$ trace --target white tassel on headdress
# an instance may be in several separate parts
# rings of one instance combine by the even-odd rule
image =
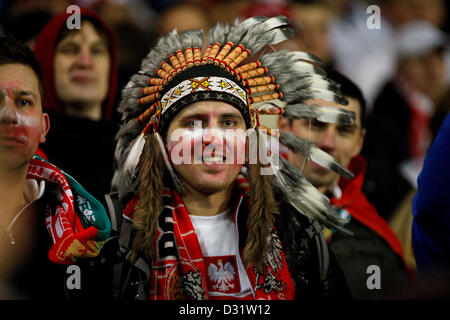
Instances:
[[[136,168],[138,164],[143,150],[146,142],[145,137],[145,133],[141,133],[135,141],[130,151],[123,167],[121,182],[121,190],[126,189],[136,177]]]
[[[183,184],[175,172],[171,164],[165,148],[164,143],[161,137],[158,132],[155,132],[156,137],[162,154],[164,159],[165,164],[172,179],[174,187],[177,192],[180,196],[183,192]]]

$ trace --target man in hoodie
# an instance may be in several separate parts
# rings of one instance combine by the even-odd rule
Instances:
[[[91,11],[81,8],[81,24],[79,29],[68,30],[66,22],[72,16],[65,11],[54,17],[41,32],[36,41],[34,51],[42,68],[45,94],[44,108],[49,114],[52,121],[52,130],[42,148],[50,160],[57,164],[69,173],[77,177],[95,197],[103,201],[105,193],[109,192],[109,184],[112,177],[115,127],[112,122],[113,110],[117,79],[116,62],[116,42],[110,27],[99,17]]]
[[[336,174],[306,159],[302,155],[289,151],[288,159],[303,171],[306,178],[320,191],[328,197],[343,219],[347,220],[346,228],[354,232],[352,237],[328,228],[324,229],[324,235],[331,249],[335,254],[339,264],[343,270],[348,284],[354,298],[361,299],[381,298],[399,293],[390,291],[399,286],[403,286],[409,278],[403,259],[403,251],[400,242],[389,226],[378,214],[375,208],[367,200],[361,189],[363,184],[366,161],[359,154],[363,145],[365,133],[364,122],[365,100],[360,90],[352,81],[335,71],[327,73],[330,78],[340,85],[340,91],[350,100],[348,105],[336,105],[339,108],[355,112],[356,116],[354,124],[350,125],[344,125],[321,122],[317,120],[300,119],[292,120],[280,117],[279,124],[280,130],[289,131],[302,138],[310,139],[321,149],[332,155],[342,166],[346,167],[356,175],[350,180],[340,177]],[[331,105],[323,101],[317,99],[309,102],[320,106]]]
[[[102,286],[95,287],[99,282],[92,282],[99,274],[92,273],[94,269],[100,271],[97,262],[87,263],[79,258],[93,258],[98,256],[104,240],[109,237],[110,225],[105,208],[94,198],[75,180],[50,163],[35,155],[39,143],[44,143],[51,124],[48,115],[42,111],[43,91],[40,67],[31,50],[8,34],[0,40],[0,213],[0,299],[60,299],[72,297],[85,297],[88,291],[94,294]]]

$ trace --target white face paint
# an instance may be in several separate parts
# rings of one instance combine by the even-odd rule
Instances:
[[[203,192],[213,193],[225,190],[232,186],[245,161],[245,133],[246,127],[245,122],[240,111],[233,106],[223,102],[206,100],[194,103],[180,111],[170,124],[166,137],[166,141],[170,157],[179,176],[192,187]],[[237,154],[241,155],[241,160],[239,164]]]
[[[227,164],[244,164],[246,151],[246,131],[242,129],[203,129],[200,124],[192,130],[178,129],[174,130],[167,139],[167,145],[170,152],[171,159],[174,164],[200,164],[204,163]]]
[[[49,127],[48,116],[42,113],[41,100],[38,81],[36,76],[30,67],[19,64],[8,64],[0,66],[0,160],[2,165],[6,163],[19,165],[29,161],[40,143],[45,141],[45,135]]]
[[[11,138],[16,138],[21,142],[26,143],[32,136],[28,135],[31,131],[35,133],[37,132],[42,133],[42,126],[41,119],[36,117],[34,114],[29,114],[20,112],[20,108],[28,107],[26,99],[21,100],[22,98],[17,98],[18,94],[8,88],[2,88],[0,99],[0,122],[3,128],[0,132],[4,132],[3,136],[11,136]],[[17,104],[22,104],[26,106],[17,106]],[[7,130],[6,127],[10,127]]]

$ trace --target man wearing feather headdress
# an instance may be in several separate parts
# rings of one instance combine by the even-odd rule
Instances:
[[[114,267],[115,298],[168,299],[308,299],[336,296],[346,297],[349,293],[342,275],[324,241],[318,221],[335,226],[341,221],[324,197],[304,178],[299,170],[283,159],[275,149],[266,150],[265,143],[254,144],[250,142],[270,139],[285,140],[293,137],[261,128],[257,114],[280,114],[288,101],[302,97],[313,97],[342,101],[343,97],[329,86],[323,70],[311,64],[316,58],[303,52],[284,51],[267,53],[266,47],[284,40],[291,34],[286,17],[256,17],[231,25],[216,24],[204,38],[203,31],[172,32],[161,39],[142,62],[140,71],[132,77],[124,90],[120,107],[124,122],[119,132],[116,153],[117,169],[112,183],[118,192],[110,196],[112,218],[118,218],[113,227],[120,233],[119,244],[120,262]],[[297,146],[314,159],[347,176],[351,174],[307,141],[294,139]],[[293,74],[302,77],[305,81],[299,85],[289,80]],[[351,121],[351,115],[337,111],[345,121]],[[272,175],[262,174],[264,164],[271,170]],[[258,155],[254,162],[255,147]]]

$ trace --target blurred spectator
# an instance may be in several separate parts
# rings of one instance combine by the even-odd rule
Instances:
[[[235,0],[229,1],[221,0],[217,0],[214,4],[209,7],[213,21],[219,21],[223,23],[234,23],[235,19],[240,16],[243,11],[250,6],[255,4],[262,5],[255,0]]]
[[[295,18],[294,13],[292,9],[286,6],[267,3],[258,3],[254,4],[249,4],[245,9],[240,12],[239,17],[246,19],[251,17],[258,16],[273,17],[281,15],[288,17],[293,24],[295,23]],[[294,29],[296,27],[293,25]]]
[[[416,19],[416,13],[414,9],[412,4],[412,0],[383,0],[376,3],[380,5],[382,16],[386,19],[382,22],[389,24],[389,27],[394,29],[402,26]]]
[[[333,52],[337,69],[360,85],[366,97],[368,104],[368,115],[372,110],[374,101],[385,83],[394,76],[397,58],[395,33],[397,29],[410,22],[420,19],[428,21],[439,28],[444,26],[446,21],[446,6],[443,0],[422,1],[418,0],[383,0],[373,1],[351,0],[341,0],[336,2],[328,1],[336,9],[338,18],[332,22],[331,31],[331,37]],[[367,25],[367,19],[374,13],[366,11],[369,5],[378,5],[380,16],[380,29],[369,29]],[[450,66],[450,54],[445,63]],[[450,74],[447,74],[447,81],[450,81]]]
[[[390,17],[390,12],[382,7],[380,19],[381,29],[369,30],[366,23],[369,16],[366,12],[368,5],[363,1],[358,1],[353,0],[346,1],[346,5],[339,8],[339,15],[331,22],[330,29],[330,35],[331,43],[335,64],[335,68],[358,84],[367,100],[368,108],[367,112],[370,114],[374,100],[382,85],[393,76],[393,71],[395,68],[395,46],[393,38],[393,30],[387,19]],[[408,19],[410,8],[406,6],[396,11],[399,15],[393,16],[392,21],[401,21]],[[386,0],[389,2],[398,0]]]
[[[416,187],[416,180],[431,139],[430,122],[441,104],[445,108],[449,106],[444,99],[448,90],[448,86],[445,79],[445,70],[443,62],[442,49],[446,42],[446,37],[434,26],[425,22],[413,22],[399,28],[397,40],[399,59],[395,77],[385,85],[375,102],[373,112],[368,121],[368,134],[363,152],[368,161],[368,168],[365,189],[369,199],[377,208],[382,216],[389,219],[396,208],[412,187]]]
[[[329,78],[341,85],[341,92],[350,100],[348,105],[337,105],[338,108],[351,111],[356,113],[356,122],[352,125],[337,124],[321,122],[315,119],[308,119],[288,120],[280,117],[280,130],[289,131],[302,138],[310,139],[320,148],[334,157],[342,166],[346,167],[356,175],[353,179],[348,180],[331,171],[305,159],[303,155],[289,151],[288,158],[293,164],[302,169],[304,175],[317,189],[327,196],[342,218],[348,222],[344,227],[353,232],[355,236],[351,236],[332,229],[324,228],[324,235],[339,264],[343,271],[353,297],[357,299],[378,299],[387,298],[392,290],[405,290],[409,285],[410,280],[409,271],[403,260],[403,250],[399,241],[384,219],[378,215],[377,210],[367,200],[361,189],[363,184],[366,162],[359,154],[363,144],[366,131],[364,123],[364,117],[366,105],[364,98],[359,88],[347,78],[336,72],[328,71]],[[381,271],[381,288],[377,290],[371,290],[367,287],[368,269],[372,264],[379,267]],[[307,101],[308,104],[329,105],[330,103],[319,99]]]
[[[430,22],[432,24],[438,28],[443,28],[446,18],[446,5],[444,0],[429,0],[425,1],[421,0],[411,0],[410,2],[413,8],[415,14],[414,18]]]
[[[46,11],[31,11],[12,17],[6,21],[4,26],[6,30],[12,34],[16,39],[24,43],[32,49],[34,47],[34,43],[40,31],[50,20],[52,16],[50,12]]]
[[[295,21],[298,26],[298,34],[297,38],[300,42],[306,52],[313,54],[320,58],[326,65],[330,67],[333,65],[332,56],[332,50],[330,38],[330,23],[333,17],[333,12],[326,3],[319,1],[305,1],[297,0],[292,3],[291,7],[294,13]]]
[[[77,1],[63,0],[11,0],[6,2],[7,10],[10,15],[15,16],[21,15],[28,12],[40,11],[44,11],[49,13],[52,15],[56,14],[61,11],[66,9],[70,5]]]
[[[179,34],[183,31],[201,29],[206,30],[210,28],[214,23],[207,8],[198,4],[186,3],[180,3],[169,8],[161,13],[157,30],[160,36],[166,34],[176,28]]]
[[[97,12],[108,23],[114,27],[114,25],[119,25],[126,22],[135,24],[138,28],[147,32],[154,31],[158,15],[152,8],[148,1],[142,0],[129,0],[125,1],[117,0],[97,0],[91,6],[87,7]]]
[[[26,44],[32,49],[36,38],[39,33],[53,15],[66,8],[71,2],[64,0],[52,0],[48,1],[42,0],[18,0],[14,1],[8,0],[6,1],[2,1],[2,5],[0,5],[0,19],[6,31],[12,34],[18,40]]]
[[[299,27],[296,20],[294,15],[294,11],[290,7],[286,6],[267,3],[257,3],[248,5],[244,10],[239,13],[238,18],[242,19],[246,19],[251,17],[260,16],[271,17],[280,16],[284,16],[288,18],[291,22],[290,26],[294,31],[298,31]],[[305,51],[305,46],[294,37],[281,42],[272,46],[273,50],[282,50],[284,49],[296,51]],[[267,118],[273,118],[272,116]]]
[[[35,44],[35,54],[42,68],[45,92],[44,109],[49,112],[52,123],[52,130],[42,148],[50,160],[75,177],[99,200],[104,201],[104,194],[108,192],[113,170],[114,138],[117,127],[111,122],[117,81],[116,58],[116,45],[115,38],[109,26],[94,13],[82,8],[82,21],[80,29],[67,30],[66,21],[69,15],[65,10],[50,21],[40,34]]]
[[[140,68],[140,62],[154,43],[156,37],[155,30],[156,23],[154,17],[151,20],[152,14],[147,7],[138,0],[134,0],[126,5],[109,1],[102,1],[94,6],[95,12],[104,19],[106,23],[110,26],[117,40],[117,46],[118,88],[123,88],[127,83],[132,74]],[[115,110],[113,110],[113,122],[118,123],[120,120]],[[116,100],[120,99],[120,89],[116,95]],[[139,9],[139,15],[135,12]],[[141,20],[145,18],[145,23]]]

